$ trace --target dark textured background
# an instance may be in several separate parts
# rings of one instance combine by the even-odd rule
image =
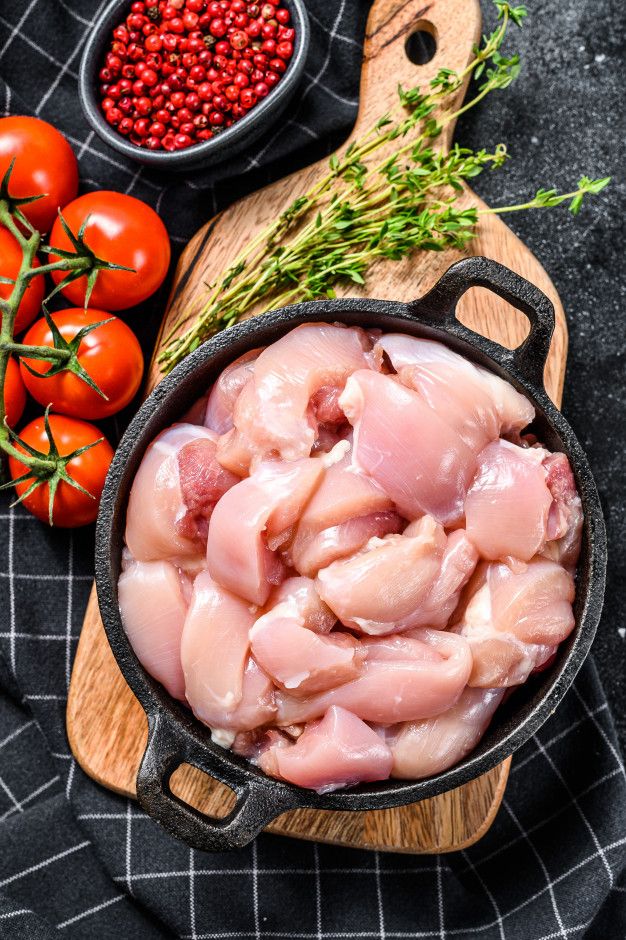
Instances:
[[[566,189],[583,174],[599,177],[613,175],[613,183],[597,198],[602,210],[589,206],[574,223],[555,210],[516,214],[504,220],[536,254],[555,283],[565,307],[569,328],[570,343],[563,410],[587,451],[601,495],[609,536],[609,569],[605,610],[593,649],[623,745],[626,749],[626,640],[623,635],[626,568],[626,477],[624,456],[626,435],[626,276],[625,224],[626,208],[626,125],[624,52],[626,43],[626,3],[618,0],[539,0],[528,3],[529,27],[515,34],[511,43],[523,55],[523,75],[509,88],[490,97],[458,125],[456,138],[461,144],[490,147],[502,139],[512,157],[504,171],[480,176],[472,186],[491,206],[517,202],[540,186]],[[486,25],[493,23],[491,3],[481,0]]]

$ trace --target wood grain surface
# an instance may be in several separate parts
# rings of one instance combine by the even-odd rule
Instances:
[[[392,104],[399,81],[406,87],[427,82],[442,65],[460,70],[468,63],[472,46],[480,34],[479,0],[375,0],[368,18],[358,118],[350,140],[369,128]],[[415,853],[445,852],[464,848],[478,840],[491,825],[502,799],[511,760],[458,789],[411,806],[387,810],[351,813],[304,810],[286,812],[267,828],[271,832],[349,846]],[[127,685],[113,657],[101,623],[94,590],[89,603],[73,669],[67,709],[67,731],[72,750],[81,767],[100,784],[126,796],[135,796],[135,779],[147,738],[147,723],[143,711]],[[327,171],[327,161],[322,161],[238,202],[202,228],[190,242],[180,259],[162,330],[164,336],[184,312],[194,311],[203,296],[204,285],[220,272],[254,234]],[[554,286],[535,257],[497,216],[481,216],[478,236],[464,254],[482,254],[502,262],[540,287],[553,300],[558,318],[545,376],[548,393],[560,405],[567,351],[567,332],[563,310]],[[382,260],[371,270],[364,293],[381,299],[411,300],[423,294],[462,253],[450,251],[440,253],[424,252],[399,262]],[[511,349],[523,340],[528,330],[526,318],[490,293],[476,288],[464,295],[458,314],[466,325]],[[225,816],[234,802],[231,791],[191,766],[181,765],[171,779],[175,794],[210,815]],[[411,63],[405,53],[405,41],[417,29],[424,29],[436,38],[437,51],[432,61],[422,67]],[[147,392],[159,381],[159,371],[152,362]],[[482,203],[468,188],[461,201],[481,207]],[[449,144],[454,126],[448,125],[444,146]],[[337,294],[359,293],[352,287]]]

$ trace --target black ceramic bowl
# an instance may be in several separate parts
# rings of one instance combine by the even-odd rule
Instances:
[[[269,822],[287,809],[302,807],[343,810],[373,810],[409,804],[453,788],[483,774],[521,746],[556,709],[588,653],[600,615],[605,581],[605,530],[597,492],[586,458],[573,432],[548,397],[543,386],[544,368],[554,327],[554,307],[545,295],[525,280],[493,261],[474,257],[453,265],[427,295],[409,304],[381,300],[344,299],[302,303],[240,323],[201,346],[160,383],[141,408],[122,439],[106,480],[97,526],[96,577],[101,614],[113,652],[124,675],[148,716],[149,740],[136,781],[140,804],[171,833],[200,850],[223,850],[245,845]],[[532,427],[550,449],[568,454],[584,508],[582,551],[578,570],[574,632],[560,646],[554,665],[518,689],[496,713],[487,733],[474,751],[449,770],[422,781],[390,780],[321,795],[268,777],[245,760],[212,743],[208,729],[146,673],[132,651],[121,622],[117,596],[127,500],[132,481],[147,446],[158,433],[177,420],[206,389],[226,365],[250,349],[269,344],[299,324],[313,321],[336,321],[441,340],[456,351],[503,377],[533,402],[537,416]],[[512,352],[474,333],[455,319],[456,301],[472,286],[486,287],[526,314],[532,328],[524,343]],[[181,801],[170,791],[169,777],[181,762],[189,762],[231,787],[238,797],[234,810],[224,819],[209,818]]]
[[[152,151],[134,145],[108,124],[101,111],[98,95],[98,74],[112,30],[124,17],[130,6],[131,0],[111,0],[94,25],[87,39],[79,68],[79,98],[88,121],[99,136],[114,149],[137,162],[166,170],[184,171],[220,163],[247,148],[273,125],[292,99],[303,76],[310,37],[310,27],[304,0],[282,0],[291,13],[291,22],[296,31],[293,54],[286,71],[275,88],[242,119],[212,139],[178,152]]]

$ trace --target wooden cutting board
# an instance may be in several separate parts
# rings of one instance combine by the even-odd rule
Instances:
[[[428,82],[441,66],[463,70],[480,35],[479,0],[374,0],[367,26],[358,118],[351,138],[362,134],[393,104],[398,83],[407,87]],[[267,828],[271,832],[362,848],[419,853],[443,852],[464,848],[478,840],[491,825],[503,796],[510,764],[510,759],[490,772],[456,790],[405,808],[355,813],[303,810],[286,812]],[[73,669],[67,711],[67,731],[72,750],[81,767],[99,783],[119,793],[134,797],[136,776],[147,738],[147,722],[141,707],[126,684],[113,657],[101,623],[94,590],[89,603]],[[324,160],[240,201],[203,227],[189,243],[180,260],[163,327],[166,334],[181,313],[197,305],[205,288],[259,229],[283,210],[298,193],[305,192],[328,168]],[[485,255],[502,262],[540,287],[553,301],[558,319],[546,374],[546,388],[555,402],[560,404],[567,349],[567,331],[563,311],[555,289],[537,260],[497,216],[482,217],[478,236],[466,253]],[[366,289],[370,296],[408,301],[422,295],[461,253],[449,251],[440,254],[425,252],[400,262],[380,261],[369,275]],[[465,324],[510,348],[518,345],[528,332],[525,318],[493,295],[476,288],[464,296],[459,313]],[[220,817],[233,806],[233,793],[191,766],[182,765],[171,780],[174,792],[200,810]],[[428,64],[414,64],[406,53],[407,39],[422,30],[436,39],[436,54]],[[157,383],[160,373],[152,363],[147,392]],[[465,203],[483,205],[468,188],[463,198]],[[448,127],[445,145],[449,144],[454,128]],[[337,293],[356,293],[353,287]],[[304,83],[301,97],[310,92]]]

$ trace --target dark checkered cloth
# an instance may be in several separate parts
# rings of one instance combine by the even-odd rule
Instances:
[[[592,663],[587,664],[558,712],[516,757],[502,808],[490,832],[470,850],[441,858],[369,853],[262,835],[247,850],[223,856],[205,855],[169,838],[134,803],[101,789],[81,772],[68,749],[64,718],[70,671],[92,577],[92,532],[51,532],[3,498],[0,508],[0,937],[17,938],[135,938],[167,937],[318,940],[415,937],[544,940],[555,938],[623,938],[626,934],[626,779],[608,706]],[[368,4],[365,0],[309,0],[313,38],[305,83],[295,106],[255,152],[220,170],[182,179],[148,172],[110,152],[86,125],[77,103],[76,75],[84,38],[103,4],[91,0],[6,0],[0,4],[0,108],[6,113],[31,112],[56,124],[69,138],[78,154],[83,189],[112,188],[137,195],[159,210],[178,249],[208,217],[239,194],[322,155],[346,135],[356,112],[361,44]],[[514,134],[515,114],[501,110],[500,98],[460,130],[470,138],[494,116]],[[162,307],[162,296],[131,318],[147,348],[153,339]],[[529,162],[522,159],[508,189],[492,190],[499,199],[517,197],[516,187],[528,192]],[[562,96],[590,123],[589,134],[596,140],[592,116],[572,83]],[[579,228],[578,258],[592,239],[599,212],[591,210]],[[565,18],[559,36],[573,59],[580,41]],[[562,218],[541,223],[549,257],[550,235],[571,224]],[[526,145],[543,153],[546,128],[537,117],[536,136]],[[124,425],[122,418],[105,427],[113,439]],[[519,107],[536,118],[533,102]],[[591,70],[584,75],[591,84],[599,79]],[[533,35],[545,35],[536,21]]]

